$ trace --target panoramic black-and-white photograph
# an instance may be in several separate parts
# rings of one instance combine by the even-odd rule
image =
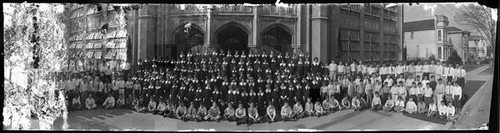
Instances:
[[[318,4],[294,3],[258,4],[193,4],[45,3],[3,3],[4,41],[4,89],[3,130],[117,131],[337,131],[436,130],[489,130],[490,116],[491,111],[498,9],[477,3],[326,3]]]

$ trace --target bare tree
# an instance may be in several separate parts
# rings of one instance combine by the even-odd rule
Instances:
[[[493,52],[494,55],[495,44],[496,34],[496,23],[497,23],[492,17],[492,13],[491,8],[484,6],[475,4],[472,4],[468,5],[464,5],[458,12],[454,17],[458,24],[464,25],[466,27],[470,29],[468,30],[475,31],[485,38],[485,42],[489,45],[493,47],[490,52]]]

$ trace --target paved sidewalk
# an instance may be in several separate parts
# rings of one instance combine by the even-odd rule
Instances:
[[[459,117],[458,121],[453,124],[450,128],[453,129],[469,129],[478,128],[489,121],[491,103],[493,83],[493,72],[489,75],[479,74],[483,71],[489,68],[491,66],[487,65],[467,73],[466,78],[468,80],[487,81],[481,87],[464,105]]]
[[[493,73],[490,74],[492,75],[487,75],[479,74],[490,67],[494,67],[493,66],[487,65],[483,66],[482,66],[476,69],[469,72],[467,72],[465,79],[467,80],[471,80],[486,81],[490,79],[491,78],[493,78]]]
[[[117,109],[113,110],[74,111],[69,114],[69,119],[70,129],[81,130],[139,130],[162,131],[174,131],[200,129],[211,129],[221,131],[233,131],[237,130],[244,131],[253,130],[251,131],[286,130],[292,130],[311,129],[332,131],[359,130],[399,130],[403,129],[410,130],[437,130],[448,129],[445,125],[438,124],[420,120],[405,116],[399,113],[389,113],[382,111],[377,112],[369,110],[359,112],[350,110],[341,111],[322,117],[312,117],[306,118],[293,122],[288,122],[264,123],[249,125],[237,125],[233,122],[222,121],[220,122],[184,122],[176,119],[164,118],[157,115],[138,113],[130,110]],[[56,120],[54,129],[60,129],[62,123],[62,119]]]

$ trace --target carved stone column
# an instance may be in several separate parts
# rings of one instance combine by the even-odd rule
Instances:
[[[295,27],[296,25],[295,37],[296,39],[295,44],[292,45],[292,46],[294,53],[298,53],[296,52],[300,51],[301,43],[302,43],[301,41],[302,29],[301,31],[302,23],[302,17],[301,13],[302,13],[301,9],[301,5],[296,5],[295,9],[294,10],[296,11],[297,19],[296,23]]]
[[[259,35],[258,32],[258,8],[259,7],[255,6],[251,8],[253,8],[253,14],[252,27],[252,31],[251,36],[252,34],[252,41],[247,45],[251,48],[253,48],[257,47],[258,40],[257,40]]]
[[[155,11],[156,13],[156,7],[153,5],[149,5],[145,6],[139,10],[139,20],[138,24],[139,28],[138,30],[139,34],[138,41],[139,48],[138,59],[144,60],[144,59],[149,57],[153,57],[155,52],[154,46],[156,45],[155,43],[157,42],[156,37],[156,16]]]
[[[325,5],[313,5],[312,10],[312,29],[311,36],[312,34],[311,40],[312,44],[311,53],[311,58],[313,59],[316,57],[318,57],[320,61],[325,62],[327,59],[327,51],[328,53],[327,44],[327,24],[328,18],[326,17],[327,13],[327,6]]]
[[[211,36],[212,30],[211,25],[212,27],[212,16],[213,14],[211,9],[207,9],[207,15],[205,23],[206,23],[205,27],[206,29],[204,41],[204,47],[207,48],[212,48],[214,47],[211,39],[212,38]]]

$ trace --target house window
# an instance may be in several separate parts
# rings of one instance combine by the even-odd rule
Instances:
[[[410,39],[414,39],[414,32],[411,32],[411,34]]]
[[[443,39],[443,35],[442,37],[443,34],[441,29],[439,30],[438,31],[438,41],[442,41]]]
[[[440,46],[439,48],[438,46],[438,59],[441,60],[442,60],[442,59],[443,55],[442,57],[443,51],[442,53],[443,48]]]
[[[444,35],[443,39],[445,39],[442,41],[447,42],[448,41],[447,32],[445,31],[443,31],[443,37]]]

